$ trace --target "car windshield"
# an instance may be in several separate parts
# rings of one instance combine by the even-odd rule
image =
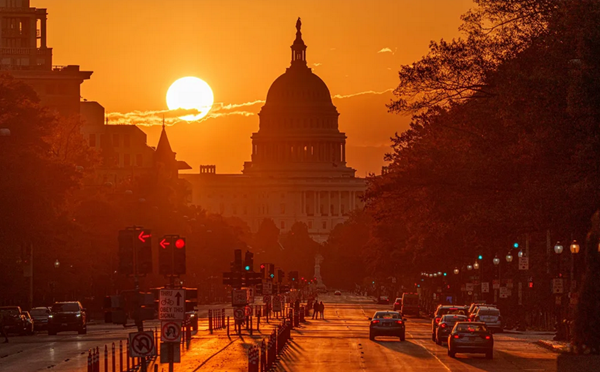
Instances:
[[[396,298],[395,302],[398,303],[399,303],[403,300],[400,298]]]
[[[60,304],[54,304],[52,307],[52,311],[55,312],[74,312],[79,311],[79,307],[77,303],[62,303]]]
[[[456,331],[461,332],[468,333],[466,332],[473,333],[487,333],[487,329],[485,325],[479,324],[460,324],[456,326]]]
[[[400,317],[399,313],[376,313],[374,317],[374,318],[383,319],[399,319]]]
[[[459,308],[454,307],[450,308],[442,308],[438,309],[437,314],[437,316],[439,316],[447,314],[466,315],[465,312],[466,311],[462,308]]]
[[[466,316],[462,315],[444,315],[442,318],[442,322],[453,324],[460,321],[467,321],[468,319]]]
[[[31,314],[33,316],[47,315],[47,310],[43,309],[32,309]]]
[[[14,308],[9,308],[11,309],[0,309],[0,313],[8,315],[18,315],[19,313],[19,311],[18,310]]]
[[[483,309],[478,312],[479,315],[488,316],[498,316],[500,315],[499,310],[495,309]]]
[[[418,297],[416,296],[405,296],[403,299],[405,305],[417,305],[418,303]]]

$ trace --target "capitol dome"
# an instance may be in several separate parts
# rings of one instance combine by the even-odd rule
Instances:
[[[282,105],[299,106],[312,106],[316,105],[323,106],[333,106],[329,89],[322,79],[312,72],[309,67],[296,65],[288,68],[286,72],[277,78],[273,83],[268,91],[265,106],[268,107],[274,105],[278,106]]]

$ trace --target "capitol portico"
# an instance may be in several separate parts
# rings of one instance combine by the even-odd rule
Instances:
[[[252,135],[252,160],[245,163],[242,174],[217,174],[215,165],[200,166],[199,174],[183,174],[179,176],[190,182],[192,189],[192,203],[212,213],[238,217],[247,222],[252,231],[256,232],[264,219],[271,218],[280,230],[285,231],[298,221],[306,224],[313,239],[324,242],[333,228],[347,219],[350,211],[364,207],[361,198],[366,188],[366,180],[355,177],[355,170],[346,164],[346,136],[338,128],[338,113],[326,84],[306,65],[306,46],[302,39],[300,18],[296,25],[296,37],[291,47],[292,51],[291,66],[273,82],[267,94],[266,102],[259,114],[259,130]]]

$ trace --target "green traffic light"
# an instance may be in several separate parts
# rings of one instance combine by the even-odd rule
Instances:
[[[519,248],[519,244],[515,242],[513,245],[514,248]]]
[[[270,277],[273,278],[274,278],[274,274],[270,274]]]
[[[483,256],[482,258],[482,255],[479,255],[478,258],[480,260],[482,260]]]
[[[245,270],[248,271],[250,270],[250,266],[245,266]]]

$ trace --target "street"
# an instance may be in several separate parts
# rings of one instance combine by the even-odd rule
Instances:
[[[281,356],[276,367],[277,371],[329,371],[333,370],[356,371],[387,371],[391,370],[420,371],[556,371],[556,354],[534,344],[538,339],[550,339],[552,335],[526,334],[495,334],[494,359],[489,361],[479,354],[458,354],[456,360],[447,356],[447,349],[431,342],[431,319],[407,317],[406,328],[407,334],[406,341],[401,342],[396,338],[378,337],[375,342],[368,339],[368,318],[377,310],[389,310],[391,306],[374,304],[372,298],[350,295],[345,293],[341,296],[324,295],[320,298],[325,304],[325,320],[312,320],[309,316],[306,322],[292,331],[292,341]],[[89,326],[87,335],[78,335],[74,332],[60,333],[56,336],[48,336],[44,331],[32,336],[14,336],[9,344],[0,344],[0,370],[26,372],[44,370],[69,371],[86,371],[87,351],[90,347],[109,345],[115,340],[124,339],[131,330],[114,325],[97,324]],[[241,338],[232,334],[229,338],[224,330],[217,331],[211,336],[207,330],[206,321],[201,321],[199,331],[193,338],[189,348],[182,352],[182,363],[176,364],[175,371],[247,371],[246,349],[249,345],[256,344],[269,334],[275,322],[268,324],[261,322],[261,330],[250,337],[245,330]],[[159,322],[146,322],[147,329],[153,329]],[[158,371],[167,370],[167,364],[159,364]],[[206,309],[200,315],[206,318]],[[116,370],[120,370],[117,359]]]

